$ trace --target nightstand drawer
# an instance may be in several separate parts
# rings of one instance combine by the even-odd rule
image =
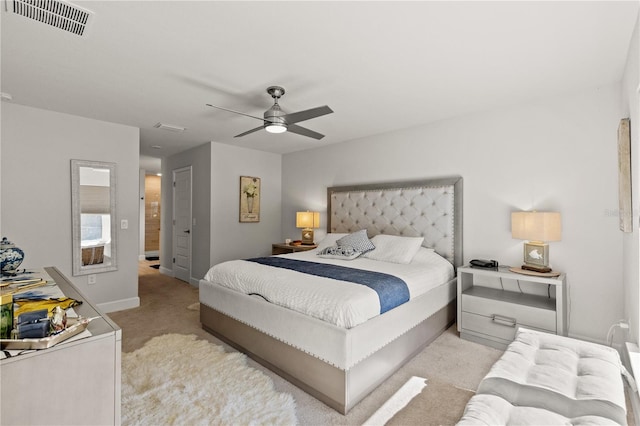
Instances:
[[[463,332],[467,331],[475,333],[479,333],[487,337],[492,337],[496,340],[502,343],[507,344],[513,340],[515,336],[516,326],[508,326],[501,322],[496,323],[489,317],[466,312],[462,312],[462,322],[464,326]]]
[[[514,303],[514,301],[499,300],[467,294],[462,294],[462,311],[467,313],[474,314],[485,318],[499,329],[508,327],[514,330],[516,325],[520,325],[556,333],[556,314],[555,310],[545,308],[544,306],[532,306],[522,303]],[[468,329],[472,329],[471,324],[465,323],[464,327]],[[531,298],[525,298],[526,294],[521,302],[529,302]],[[514,298],[520,297],[520,294],[513,294]]]
[[[488,317],[466,312],[462,312],[462,321],[464,325],[462,332],[471,333],[502,344],[507,345],[514,339],[517,326],[524,326],[530,329],[549,332],[555,332],[555,330],[550,330],[542,329],[519,323],[514,323],[509,319],[498,316],[494,317]]]

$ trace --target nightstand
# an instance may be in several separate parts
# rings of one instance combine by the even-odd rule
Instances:
[[[468,267],[460,267],[457,271],[457,326],[461,338],[477,342],[503,350],[513,339],[518,326],[567,336],[567,290],[565,273],[555,277],[544,277],[519,274],[509,271],[509,267],[500,267],[496,269],[484,269]]]
[[[272,255],[284,254],[305,251],[315,249],[317,246],[317,244],[311,245],[292,245],[284,243],[276,243],[272,245]]]

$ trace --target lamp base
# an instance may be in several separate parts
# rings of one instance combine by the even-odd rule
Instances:
[[[314,245],[314,232],[313,230],[309,228],[305,228],[302,232],[302,245]]]
[[[553,270],[549,267],[541,266],[533,266],[525,264],[523,264],[520,269],[527,270],[542,273],[547,273],[552,271]]]

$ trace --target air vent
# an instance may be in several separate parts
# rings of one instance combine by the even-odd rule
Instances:
[[[13,13],[41,22],[80,36],[86,35],[87,29],[93,14],[92,12],[67,2],[58,0],[8,0],[8,3],[12,5]]]

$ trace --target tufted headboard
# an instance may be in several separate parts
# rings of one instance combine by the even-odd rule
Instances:
[[[420,181],[400,182],[333,187],[327,188],[328,206],[328,219],[327,232],[348,233],[366,228],[369,237],[379,234],[385,234],[405,236],[424,236],[424,247],[431,248],[457,266],[463,265],[462,247],[462,177],[455,176]]]

